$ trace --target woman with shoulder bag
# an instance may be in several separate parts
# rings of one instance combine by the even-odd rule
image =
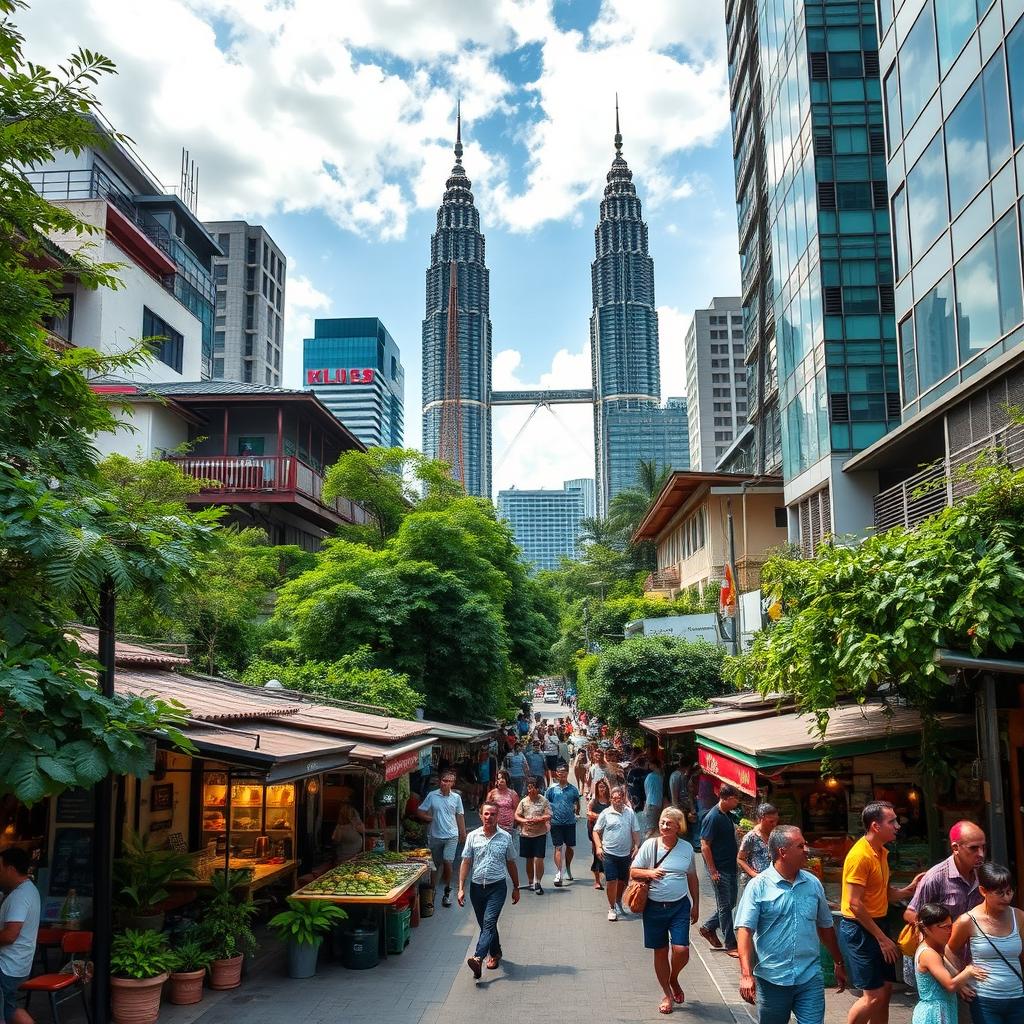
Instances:
[[[659,835],[644,842],[632,863],[630,881],[623,900],[629,910],[642,911],[645,948],[653,950],[656,977],[664,995],[658,1011],[664,1015],[673,1012],[673,1003],[682,1004],[685,997],[678,978],[689,959],[689,929],[699,918],[699,886],[693,847],[680,839],[687,833],[685,815],[673,806],[661,811],[658,825]]]
[[[985,977],[971,982],[977,996],[969,1004],[973,1024],[1024,1024],[1024,947],[1021,942],[1024,931],[1024,911],[1013,907],[1014,891],[1013,876],[1006,867],[986,862],[977,869],[978,886],[984,902],[960,917],[954,925],[948,944],[948,951],[958,958],[968,944],[971,962],[985,971]]]

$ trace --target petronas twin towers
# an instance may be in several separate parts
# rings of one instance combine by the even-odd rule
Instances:
[[[628,166],[623,156],[616,104],[615,156],[609,171],[595,236],[596,255],[591,267],[593,307],[590,323],[594,411],[595,457],[599,514],[603,515],[613,494],[635,483],[638,460],[653,457],[665,462],[658,425],[651,425],[661,412],[658,327],[655,305],[653,263],[648,250],[648,231]],[[431,262],[426,274],[426,313],[423,323],[423,433],[425,454],[448,461],[469,494],[491,497],[491,325],[489,315],[489,273],[485,264],[485,243],[469,182],[462,164],[461,119],[459,115],[454,153],[456,158],[437,216],[437,228],[431,238]]]

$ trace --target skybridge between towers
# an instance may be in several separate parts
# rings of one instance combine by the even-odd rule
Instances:
[[[540,390],[491,391],[490,406],[511,406],[522,405],[545,406],[553,404],[593,404],[594,398],[593,389],[550,389]]]

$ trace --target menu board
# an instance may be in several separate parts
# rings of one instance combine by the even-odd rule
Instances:
[[[49,883],[49,895],[54,896],[65,896],[71,888],[80,896],[91,896],[93,891],[93,870],[92,855],[93,835],[92,831],[78,828],[63,828],[57,827],[53,847],[53,858]]]
[[[56,806],[56,820],[61,823],[93,823],[95,818],[94,790],[90,788],[82,789],[68,789],[57,797]]]

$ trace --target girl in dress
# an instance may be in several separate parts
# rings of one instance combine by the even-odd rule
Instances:
[[[914,956],[915,971],[920,999],[913,1011],[912,1024],[957,1024],[957,992],[973,980],[983,979],[987,972],[971,963],[955,976],[951,974],[944,959],[944,953],[951,934],[953,923],[947,907],[937,903],[926,903],[918,911],[917,924],[922,940]]]

